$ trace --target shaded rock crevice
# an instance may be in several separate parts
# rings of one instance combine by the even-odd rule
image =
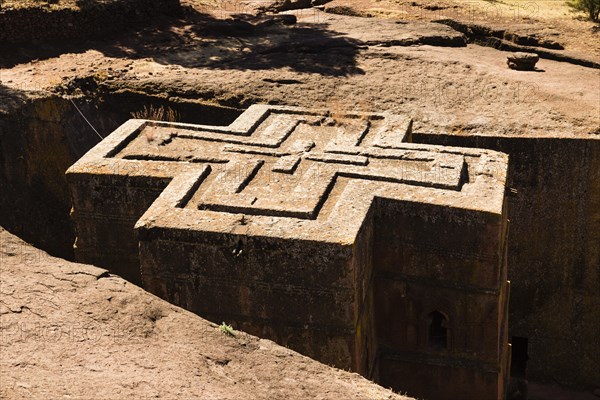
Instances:
[[[545,40],[540,40],[534,36],[525,36],[510,32],[503,29],[494,29],[481,25],[464,23],[450,19],[443,19],[432,22],[449,26],[465,35],[470,43],[496,48],[498,50],[515,52],[534,53],[541,58],[573,64],[591,68],[600,69],[600,63],[590,60],[570,55],[567,53],[561,53],[556,50],[564,50],[563,46],[556,42]]]
[[[223,107],[181,97],[172,98],[162,93],[145,93],[139,89],[133,90],[121,87],[109,89],[91,77],[68,81],[55,89],[55,93],[43,92],[27,92],[20,102],[5,104],[4,113],[0,113],[0,186],[3,192],[0,198],[0,225],[53,255],[72,260],[75,234],[70,217],[71,201],[65,177],[66,169],[100,141],[96,131],[104,138],[136,112],[149,105],[175,110],[182,119],[188,122],[226,124],[240,113],[233,107]],[[6,89],[0,85],[0,93]],[[15,98],[11,93],[5,93],[10,97]],[[97,279],[105,277],[100,274]]]

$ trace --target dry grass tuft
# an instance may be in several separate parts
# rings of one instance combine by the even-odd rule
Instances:
[[[152,105],[148,106],[150,107],[144,106],[142,110],[131,113],[132,118],[139,119],[151,120],[155,121],[176,122],[180,120],[179,114],[174,110],[169,107],[165,108],[164,106],[157,107],[157,108]],[[144,130],[146,138],[148,142],[153,142],[155,139],[156,130],[152,127],[148,127]]]
[[[180,118],[179,114],[174,110],[169,107],[165,108],[164,106],[156,107],[150,105],[149,107],[145,106],[141,110],[131,113],[131,117],[138,119],[142,119],[158,121],[173,122],[178,122]]]

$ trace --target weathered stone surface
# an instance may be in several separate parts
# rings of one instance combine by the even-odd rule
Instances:
[[[66,40],[79,41],[90,38],[96,38],[125,29],[133,23],[146,22],[163,14],[175,14],[181,11],[179,0],[106,0],[101,2],[95,1],[80,1],[60,2],[56,1],[57,5],[44,7],[41,2],[21,2],[21,4],[0,4],[0,42],[3,46],[10,45],[57,40]]]
[[[232,338],[220,332],[218,326],[157,298],[123,279],[93,266],[71,263],[51,256],[29,245],[0,228],[0,397],[4,399],[130,399],[153,398],[178,399],[356,399],[408,400],[357,375],[331,368],[271,342],[239,332]]]
[[[509,197],[509,214],[511,222],[509,248],[509,277],[511,281],[511,335],[528,339],[528,353],[527,372],[539,379],[554,380],[572,385],[600,381],[597,356],[600,352],[600,342],[596,340],[600,329],[600,190],[600,138],[538,137],[525,138],[476,135],[467,136],[428,134],[413,136],[415,141],[437,145],[486,148],[510,154],[511,164],[508,176],[509,187],[516,189],[516,195]]]
[[[424,45],[458,47],[465,47],[467,42],[465,35],[447,26],[433,23],[418,24],[411,22],[388,20],[377,20],[376,25],[373,25],[373,19],[365,18],[353,18],[343,15],[325,14],[315,11],[315,18],[321,18],[331,24],[336,24],[336,31],[358,40],[362,45],[389,47],[396,46]]]
[[[241,329],[268,337],[327,363],[354,370],[394,388],[423,396],[471,399],[502,398],[508,363],[507,339],[506,214],[504,198],[507,157],[501,153],[410,144],[411,120],[391,114],[335,114],[288,107],[253,106],[227,128],[130,120],[68,170],[78,234],[76,254],[79,259],[101,263],[136,279],[138,242],[133,233],[133,223],[138,231],[140,264],[145,289],[212,320],[234,321]],[[437,348],[431,331],[436,314],[443,318],[443,346]]]
[[[519,52],[512,54],[507,57],[507,64],[510,69],[531,71],[535,70],[535,66],[539,59],[539,55],[532,53],[528,53]]]
[[[25,96],[13,105],[0,94],[1,108],[7,107],[10,111],[5,115],[0,111],[0,160],[2,172],[0,174],[0,226],[4,227],[28,242],[43,248],[54,255],[69,259],[73,258],[72,244],[64,238],[74,238],[72,223],[67,219],[70,208],[70,199],[64,172],[71,164],[97,142],[99,138],[81,135],[65,136],[66,129],[79,130],[83,128],[80,117],[70,114],[71,105],[67,100],[52,96],[37,98],[33,95]],[[15,209],[22,207],[28,211],[22,214]]]
[[[299,9],[310,8],[312,5],[312,0],[277,0],[273,1],[268,1],[250,2],[250,4],[257,3],[256,9],[262,12],[278,12],[291,10],[295,9]]]

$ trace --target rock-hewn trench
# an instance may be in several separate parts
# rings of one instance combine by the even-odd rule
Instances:
[[[28,98],[5,114],[0,114],[0,185],[2,192],[0,199],[0,225],[30,243],[46,251],[52,255],[72,260],[75,235],[70,216],[71,203],[65,175],[66,170],[104,137],[132,117],[132,113],[152,108],[156,109],[173,110],[177,119],[183,122],[214,125],[228,125],[242,112],[236,109],[209,105],[183,99],[169,99],[137,92],[122,91],[118,93],[90,92],[84,96],[44,95],[38,98]]]

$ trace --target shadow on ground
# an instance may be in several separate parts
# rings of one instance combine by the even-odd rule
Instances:
[[[110,57],[133,59],[148,58],[165,65],[178,65],[188,68],[200,67],[214,69],[259,70],[287,68],[293,71],[333,76],[344,76],[364,73],[357,65],[357,57],[361,43],[329,29],[327,23],[296,24],[291,20],[269,19],[237,15],[227,19],[219,19],[187,7],[180,18],[163,17],[153,22],[152,26],[132,26],[129,30],[97,40],[53,43],[0,50],[5,56],[0,62],[0,67],[9,68],[17,64],[55,57],[65,53],[80,53],[90,50],[96,50]]]

